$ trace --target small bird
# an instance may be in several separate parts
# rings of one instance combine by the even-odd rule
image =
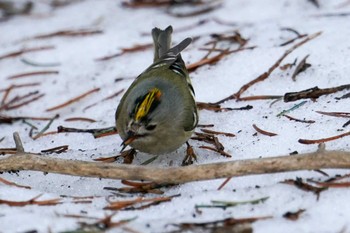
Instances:
[[[164,30],[155,27],[152,32],[154,46],[154,59],[153,64],[137,77],[128,89],[122,98],[115,114],[117,131],[122,139],[123,151],[127,145],[139,151],[157,155],[171,152],[175,150],[186,142],[188,147],[187,153],[192,150],[187,142],[191,136],[198,122],[198,114],[195,99],[194,100],[195,93],[184,62],[181,57],[180,53],[192,42],[192,38],[187,38],[175,46],[171,48],[171,35],[173,30],[170,25]],[[188,154],[185,159],[189,156],[196,156]]]

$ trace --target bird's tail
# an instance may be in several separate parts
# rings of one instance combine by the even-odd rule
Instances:
[[[162,30],[158,28],[154,28],[152,31],[152,35],[154,43],[154,61],[156,61],[161,57],[170,49],[171,43],[171,35],[173,31],[173,30],[172,26],[168,26],[165,30]]]

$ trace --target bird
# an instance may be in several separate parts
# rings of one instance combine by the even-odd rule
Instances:
[[[198,123],[198,112],[195,100],[195,92],[190,80],[189,73],[183,60],[180,53],[193,41],[188,37],[175,46],[171,48],[171,37],[173,30],[172,26],[168,26],[166,29],[162,30],[156,27],[152,29],[152,35],[154,46],[154,58],[153,63],[134,80],[121,99],[116,111],[115,117],[117,130],[122,140],[122,148],[121,153],[128,145],[134,150],[156,155],[169,153],[174,151],[186,143],[187,145],[187,154],[183,162],[184,165],[192,163],[196,157],[191,147],[187,142],[193,133]]]

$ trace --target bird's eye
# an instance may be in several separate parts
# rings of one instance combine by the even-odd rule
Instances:
[[[155,129],[156,127],[156,125],[148,125],[147,127],[146,125],[146,130],[151,131]]]

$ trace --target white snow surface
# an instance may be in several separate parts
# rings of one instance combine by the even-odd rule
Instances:
[[[86,110],[84,108],[130,85],[134,78],[152,63],[153,49],[127,54],[106,61],[97,62],[93,59],[116,53],[121,49],[151,42],[150,30],[155,26],[163,28],[171,24],[174,29],[173,40],[176,44],[186,37],[202,36],[199,40],[194,41],[182,54],[186,64],[195,63],[207,53],[198,49],[211,39],[209,34],[239,31],[243,37],[249,39],[247,46],[258,46],[253,50],[247,50],[229,55],[214,65],[204,65],[191,74],[192,81],[196,94],[196,100],[202,102],[215,102],[236,92],[240,87],[268,70],[283,53],[300,39],[293,43],[282,47],[278,45],[296,36],[291,32],[285,31],[280,28],[293,28],[303,34],[311,34],[322,31],[321,35],[305,44],[287,56],[281,65],[298,60],[309,54],[308,62],[313,66],[298,75],[296,81],[290,79],[295,67],[284,71],[278,68],[266,80],[251,87],[242,95],[282,95],[287,92],[298,91],[317,86],[321,88],[333,87],[349,83],[350,65],[350,16],[316,17],[321,14],[350,12],[350,5],[340,1],[320,0],[320,8],[305,0],[259,1],[247,0],[223,1],[222,7],[208,13],[190,17],[179,18],[169,15],[163,7],[133,9],[123,7],[120,1],[100,0],[84,0],[64,7],[52,9],[45,1],[36,1],[34,11],[29,15],[16,17],[0,23],[0,55],[26,48],[54,45],[54,49],[28,53],[12,58],[0,60],[0,90],[14,84],[40,82],[40,86],[16,89],[10,93],[9,98],[36,90],[46,95],[41,99],[21,108],[0,113],[11,116],[51,117],[58,113],[60,117],[53,122],[48,131],[55,131],[58,125],[79,128],[101,128],[115,125],[114,114],[122,95],[105,101]],[[331,188],[321,193],[319,198],[314,194],[280,182],[298,177],[325,180],[326,176],[314,171],[293,172],[248,176],[233,178],[221,191],[217,189],[224,179],[188,183],[163,189],[165,196],[181,194],[170,201],[141,210],[118,211],[113,217],[113,221],[134,219],[124,225],[137,232],[168,232],[179,229],[173,224],[187,222],[208,222],[232,217],[241,218],[271,216],[271,218],[253,223],[253,232],[350,232],[350,188]],[[317,150],[317,144],[305,145],[298,142],[299,138],[314,139],[329,137],[348,131],[349,127],[341,127],[349,119],[332,117],[319,114],[314,111],[350,112],[349,98],[336,100],[347,92],[343,91],[318,98],[315,102],[307,99],[304,105],[290,113],[293,117],[317,121],[313,124],[298,123],[275,115],[303,101],[286,103],[280,100],[272,105],[273,100],[261,100],[245,102],[228,101],[222,106],[236,108],[252,105],[253,109],[246,111],[231,111],[218,113],[205,110],[200,111],[200,124],[214,124],[213,130],[235,133],[236,137],[217,136],[232,158],[226,158],[213,152],[199,148],[204,143],[191,140],[198,157],[197,164],[220,162],[284,155],[297,151],[301,154]],[[108,205],[108,200],[129,200],[140,196],[151,197],[160,196],[155,194],[128,194],[118,197],[103,187],[124,187],[119,180],[89,178],[30,171],[21,171],[17,174],[4,172],[0,176],[17,184],[28,185],[31,189],[18,188],[0,183],[0,200],[24,201],[41,194],[40,200],[62,198],[62,204],[51,206],[39,206],[11,207],[0,203],[0,232],[23,232],[34,230],[41,232],[59,232],[79,229],[79,220],[92,223],[96,221],[62,216],[68,214],[102,218],[114,212],[102,209]],[[120,149],[121,139],[116,135],[94,139],[90,134],[74,133],[53,134],[34,140],[29,137],[30,126],[20,121],[10,124],[0,124],[0,148],[14,147],[12,135],[15,130],[19,132],[26,151],[35,152],[61,145],[70,145],[67,153],[48,155],[52,157],[91,161],[95,158],[117,155]],[[98,29],[104,32],[96,35],[25,40],[34,36],[65,30],[73,30],[82,28]],[[269,197],[264,203],[241,205],[224,209],[202,209],[201,213],[196,212],[195,205],[210,204],[212,200],[235,201],[244,201]],[[185,145],[174,152],[159,157],[149,165],[155,167],[180,166],[186,150]],[[101,90],[66,107],[50,112],[46,110],[94,88]],[[33,76],[12,80],[7,78],[12,75],[40,70],[59,70],[59,75]],[[350,151],[349,136],[326,143],[327,149]],[[35,67],[21,62],[23,58],[40,63],[61,63],[56,67]],[[306,209],[295,222],[282,217],[287,211],[293,212]],[[72,196],[94,196],[91,203],[74,204]],[[253,124],[279,135],[272,138],[255,132]],[[77,121],[69,122],[64,120],[73,117],[87,117],[97,120],[93,123]],[[133,164],[139,164],[153,156],[139,152]],[[327,169],[328,176],[347,174],[349,170]],[[196,23],[201,20],[209,20],[205,24],[181,31],[176,30]],[[43,128],[48,122],[28,120],[39,129]],[[124,232],[125,228],[111,228],[108,232]],[[214,19],[233,24],[218,24]],[[221,43],[220,47],[224,48],[229,44]],[[232,44],[230,49],[235,49],[238,45]],[[116,83],[116,78],[125,78]]]

